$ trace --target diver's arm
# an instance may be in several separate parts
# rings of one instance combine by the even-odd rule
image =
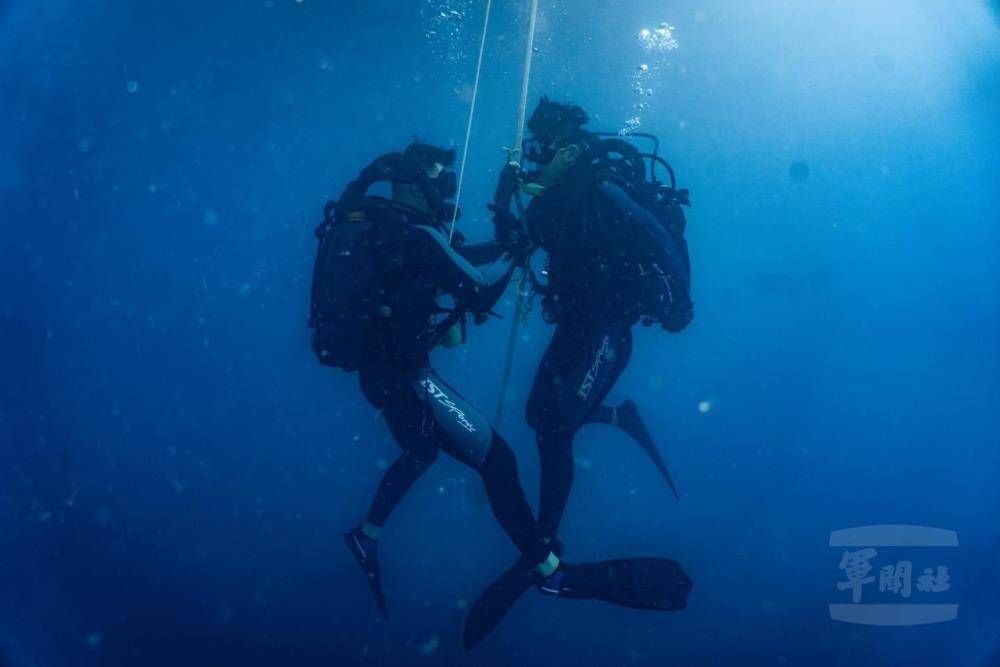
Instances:
[[[486,312],[492,307],[504,292],[516,267],[515,261],[509,256],[483,267],[476,267],[450,246],[443,235],[429,227],[414,225],[410,237],[413,242],[406,245],[415,265],[420,266],[427,274],[437,277],[439,289],[453,296],[460,303],[478,312]]]
[[[613,244],[622,248],[634,248],[651,260],[659,263],[665,272],[679,282],[677,286],[683,289],[685,297],[689,298],[689,289],[688,278],[690,271],[687,252],[663,226],[655,216],[637,203],[616,185],[605,182],[598,186],[604,197],[605,212],[604,221],[605,230]]]
[[[462,245],[455,248],[459,255],[460,255],[473,265],[478,266],[495,262],[501,258],[507,251],[504,245],[498,241],[494,240],[476,244],[468,245]]]
[[[654,214],[636,202],[620,188],[607,182],[599,186],[604,199],[598,204],[600,208],[599,219],[609,244],[634,263],[638,271],[637,279],[647,287],[640,289],[640,293],[661,294],[645,304],[649,313],[653,311],[663,327],[670,332],[679,332],[689,324],[694,315],[690,292],[690,264],[685,241],[671,234]],[[651,283],[657,286],[651,290],[647,289]]]

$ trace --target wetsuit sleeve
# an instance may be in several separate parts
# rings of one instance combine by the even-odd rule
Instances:
[[[503,245],[499,242],[495,240],[476,244],[459,246],[455,251],[473,265],[478,266],[495,262],[503,256],[506,251]]]
[[[476,267],[449,245],[447,239],[437,231],[425,226],[413,226],[406,248],[412,264],[426,274],[435,277],[439,288],[452,296],[462,305],[478,312],[486,312],[494,305],[506,289],[517,265],[509,256],[484,267]]]
[[[621,251],[623,255],[639,263],[652,263],[662,271],[669,287],[669,315],[663,323],[671,331],[683,329],[692,317],[690,290],[690,267],[689,256],[683,238],[676,237],[665,229],[663,224],[648,210],[637,203],[618,186],[605,182],[599,186],[603,201],[601,206],[603,230],[610,244]]]

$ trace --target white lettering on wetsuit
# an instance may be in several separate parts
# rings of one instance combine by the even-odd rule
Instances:
[[[420,384],[438,404],[446,408],[455,418],[458,424],[468,431],[473,433],[477,430],[475,426],[467,417],[464,411],[456,405],[457,404],[429,378],[425,378],[419,382]]]
[[[610,337],[606,334],[602,340],[592,364],[578,390],[577,394],[581,399],[586,400],[591,392],[601,367],[603,363],[608,356],[610,351]]]

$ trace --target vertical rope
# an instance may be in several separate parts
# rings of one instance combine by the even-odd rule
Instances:
[[[521,275],[518,281],[516,300],[508,342],[494,425],[498,430],[503,414],[520,323],[524,315],[528,284],[527,259],[521,269]],[[529,29],[523,73],[516,141],[513,155],[519,155],[524,132],[528,92],[537,19],[538,0],[532,0],[530,12]],[[474,533],[474,542],[479,543],[482,522],[478,521]],[[485,495],[480,499],[480,512],[487,502]],[[466,589],[469,583],[468,578],[472,571],[467,569]],[[451,228],[454,230],[454,220]],[[475,89],[473,98],[475,101]]]
[[[528,293],[526,288],[528,284],[528,258],[521,267],[521,273],[518,283],[514,311],[508,341],[507,349],[494,421],[495,428],[499,429],[502,420],[520,325],[524,317],[524,306]],[[523,158],[520,154],[525,129],[527,104],[537,22],[538,0],[532,0],[530,12],[528,36],[524,63],[517,129],[514,148],[518,157],[517,162],[520,163]]]
[[[495,428],[498,428],[503,417],[509,381],[512,369],[513,360],[520,324],[525,318],[525,303],[530,286],[528,280],[527,268],[522,265],[521,274],[516,287],[517,293],[512,323],[508,339],[507,349],[499,393],[499,397],[494,422]]]
[[[468,119],[460,166],[456,195],[455,207],[450,225],[449,238],[449,244],[452,241],[456,226],[466,167],[469,147],[477,103],[483,62],[492,4],[492,0],[487,0],[483,27],[477,62],[476,70]]]
[[[523,141],[526,118],[526,111],[536,32],[538,7],[538,0],[532,0],[530,12],[528,37],[522,77],[522,86],[519,107],[519,115],[515,142],[513,148],[518,152],[519,158],[517,162],[521,163],[520,151]]]

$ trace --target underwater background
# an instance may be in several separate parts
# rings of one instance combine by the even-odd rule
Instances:
[[[391,617],[383,623],[340,535],[362,517],[379,476],[398,451],[351,375],[319,367],[307,343],[308,290],[321,210],[371,158],[414,139],[462,144],[485,2],[469,0],[215,0],[211,2],[0,0],[0,667],[100,665],[1000,665],[1000,121],[1000,3],[975,0],[762,1],[542,0],[528,109],[543,95],[584,105],[595,129],[655,132],[694,205],[688,213],[697,319],[680,335],[638,328],[634,359],[611,399],[636,399],[669,460],[683,498],[676,502],[638,449],[617,430],[590,425],[576,438],[576,481],[561,535],[575,561],[643,554],[677,558],[696,581],[687,611],[661,615],[528,593],[483,645],[465,655],[458,642],[466,604],[515,557],[468,470],[445,457],[419,482],[382,533],[381,560]],[[914,592],[911,601],[958,603],[958,619],[935,625],[880,627],[832,621],[828,604],[851,602],[830,531],[878,524],[909,524],[957,531],[957,549],[887,548],[880,563],[912,560],[914,570],[947,565],[952,588],[941,595]],[[459,227],[474,241],[493,234],[485,205],[514,136],[529,1],[494,2]],[[435,352],[434,366],[489,416],[497,399],[514,290],[501,305],[506,317],[476,329],[464,348]],[[522,407],[550,331],[535,308],[520,337],[502,432],[515,450],[530,498],[537,500],[537,453]],[[893,604],[902,601],[872,584],[865,601]]]

